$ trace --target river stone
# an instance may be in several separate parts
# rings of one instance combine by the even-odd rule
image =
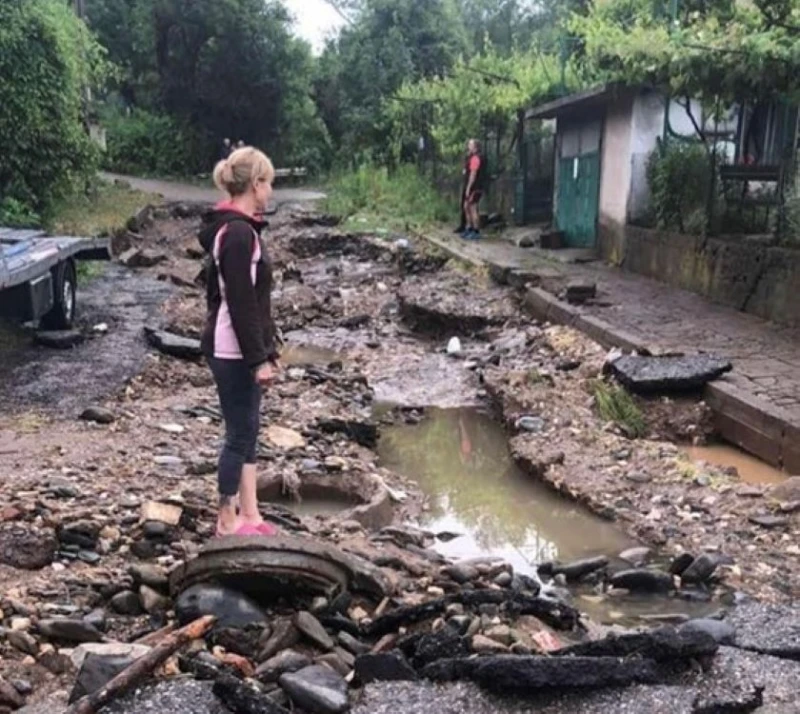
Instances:
[[[706,554],[702,554],[696,558],[686,570],[681,575],[681,579],[683,583],[692,584],[699,584],[708,581],[716,570],[718,562],[717,558]]]
[[[111,598],[110,603],[111,609],[115,612],[121,615],[133,616],[137,616],[141,615],[143,611],[142,604],[138,595],[134,592],[129,590],[125,590],[118,593]]]
[[[444,660],[430,665],[423,670],[423,676],[434,681],[454,681],[462,679],[469,679],[492,691],[500,693],[529,693],[545,690],[567,690],[613,686],[625,686],[636,683],[650,683],[658,680],[658,672],[655,662],[647,659],[627,659],[612,657],[560,657],[500,655],[466,659]]]
[[[91,521],[78,521],[60,526],[57,532],[58,538],[62,545],[73,545],[83,549],[93,549],[97,544],[101,527],[99,523]]]
[[[348,632],[340,631],[337,636],[337,640],[343,647],[356,656],[368,653],[370,651],[370,647],[359,640]]]
[[[295,673],[284,674],[280,678],[279,683],[281,687],[297,705],[313,714],[341,714],[349,709],[348,686],[343,677],[325,666],[315,665],[303,669]]]
[[[400,651],[386,652],[388,653],[362,655],[356,658],[355,667],[356,674],[363,685],[378,681],[414,681],[418,679],[417,674]]]
[[[784,516],[780,516],[768,514],[758,514],[749,516],[749,521],[754,524],[768,529],[784,527],[789,524],[789,518]]]
[[[142,606],[145,611],[150,614],[165,612],[170,609],[171,600],[147,585],[142,585],[139,589],[139,595]]]
[[[7,632],[6,639],[13,647],[21,652],[34,656],[38,655],[39,647],[34,637],[27,632],[23,631],[12,631]]]
[[[45,637],[52,640],[77,643],[100,642],[103,638],[103,634],[93,626],[85,621],[65,618],[61,619],[53,618],[38,621],[38,630]]]
[[[459,584],[464,584],[478,579],[479,575],[478,569],[468,564],[455,564],[444,567],[440,572]]]
[[[149,652],[150,648],[142,645],[116,643],[98,644],[80,645],[73,653],[71,658],[74,665],[79,671],[77,679],[70,696],[70,703],[103,687],[109,681],[135,661]]]
[[[708,618],[699,618],[688,622],[680,626],[679,630],[682,632],[702,632],[709,635],[720,645],[734,645],[736,638],[736,629],[727,621]]]
[[[609,559],[605,556],[593,557],[595,558],[584,559],[565,564],[554,564],[552,571],[554,575],[564,575],[568,582],[576,582],[593,573],[606,567],[609,563]]]
[[[694,561],[694,556],[688,553],[683,553],[674,558],[669,568],[669,573],[673,575],[682,575]]]
[[[226,674],[216,675],[213,687],[213,693],[226,705],[224,712],[238,712],[242,714],[289,714],[289,712],[281,706],[270,696],[266,695],[246,680],[242,681],[236,677]],[[181,714],[189,709],[182,708],[176,710],[176,714]]]
[[[626,550],[619,554],[619,558],[628,562],[634,566],[639,567],[646,563],[647,559],[651,553],[651,549],[647,547],[635,547]]]
[[[44,530],[38,530],[22,525],[11,523],[0,529],[0,564],[23,570],[39,570],[51,564],[55,556],[58,546],[54,531],[48,529]]]
[[[629,569],[614,574],[610,579],[610,584],[615,588],[625,589],[634,592],[669,592],[674,586],[672,576],[666,573],[653,570],[643,569]]]
[[[718,645],[714,638],[706,632],[698,629],[677,630],[671,626],[640,633],[636,632],[617,636],[609,636],[601,640],[582,643],[563,648],[554,654],[558,656],[595,657],[628,657],[635,656],[659,662],[668,662],[691,659],[702,656],[712,655],[718,650]]]
[[[256,678],[263,683],[271,683],[277,681],[284,673],[293,673],[312,665],[311,659],[306,655],[291,649],[286,649],[261,664],[256,670]]]
[[[331,651],[334,647],[334,642],[316,617],[308,611],[298,612],[295,618],[295,626],[305,637],[320,648],[326,651]]]
[[[22,696],[13,685],[0,676],[0,705],[7,705],[14,709],[18,709],[22,707],[24,703],[24,700]]]
[[[300,636],[291,619],[287,618],[281,618],[272,623],[272,627],[270,635],[262,645],[262,649],[258,657],[259,661],[264,661],[271,658],[281,651],[292,647],[299,642]]]
[[[181,624],[186,624],[204,615],[214,615],[217,619],[216,626],[223,628],[243,628],[253,624],[261,624],[266,622],[266,616],[254,601],[240,593],[220,586],[199,584],[188,589],[181,594],[175,604],[176,616]]]
[[[699,389],[709,382],[732,370],[732,364],[728,361],[708,355],[699,354],[682,356],[653,356],[625,355],[609,363],[609,369],[622,384],[637,393],[660,393],[683,392]]]
[[[80,415],[80,419],[84,421],[93,422],[98,424],[107,425],[112,423],[117,419],[111,410],[101,407],[93,406],[85,409]]]
[[[796,476],[785,479],[787,480],[772,487],[769,492],[769,497],[773,500],[780,502],[795,502],[800,501],[800,476]]]
[[[166,570],[160,566],[152,564],[141,563],[131,565],[129,572],[133,579],[135,585],[145,585],[159,591],[166,591],[168,587],[168,578]]]
[[[194,360],[202,357],[202,351],[200,341],[194,339],[182,337],[165,331],[159,331],[149,328],[145,328],[145,335],[148,343],[153,347],[164,354],[182,359]]]

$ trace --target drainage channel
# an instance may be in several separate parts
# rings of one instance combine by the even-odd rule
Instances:
[[[402,424],[383,430],[378,450],[383,465],[417,482],[428,498],[429,508],[417,524],[443,537],[437,539],[437,551],[453,559],[495,556],[504,558],[520,573],[534,575],[539,564],[556,560],[564,562],[600,555],[610,557],[612,567],[629,568],[617,555],[639,544],[631,540],[618,527],[554,492],[551,488],[524,473],[511,459],[504,430],[488,415],[476,408],[427,410],[425,418],[417,424]],[[570,589],[576,605],[593,619],[604,624],[632,625],[701,617],[719,609],[720,603],[689,601],[670,596],[605,593],[601,585],[584,585]]]

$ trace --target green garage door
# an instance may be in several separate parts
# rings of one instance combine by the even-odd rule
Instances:
[[[559,155],[557,223],[559,229],[564,232],[567,246],[578,248],[594,248],[596,241],[600,179],[600,138],[601,122],[597,121],[571,127],[566,127],[561,131]]]

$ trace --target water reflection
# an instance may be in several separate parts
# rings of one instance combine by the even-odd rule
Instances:
[[[507,446],[507,438],[501,427],[488,416],[475,409],[430,410],[421,424],[392,427],[384,432],[378,449],[385,465],[415,480],[430,498],[431,508],[420,524],[433,531],[460,533],[464,536],[437,546],[441,553],[455,558],[489,554],[505,558],[521,572],[531,572],[539,562],[555,559],[566,560],[597,554],[615,554],[631,546],[631,541],[614,526],[555,493],[548,487],[524,474],[512,461]]]

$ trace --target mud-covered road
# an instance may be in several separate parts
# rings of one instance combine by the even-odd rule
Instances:
[[[624,706],[630,711],[755,711],[761,703],[787,713],[797,697],[797,614],[790,604],[798,588],[797,511],[776,506],[793,502],[792,484],[767,488],[743,484],[735,472],[693,465],[681,453],[680,442],[701,442],[711,431],[705,406],[695,400],[639,400],[648,435],[634,440],[599,416],[592,394],[607,357],[599,346],[572,329],[534,323],[521,309],[515,294],[407,239],[341,233],[329,218],[287,202],[274,218],[268,239],[276,276],[275,313],[286,340],[284,367],[264,402],[260,465],[264,513],[288,537],[332,547],[377,569],[384,596],[258,601],[259,627],[215,634],[193,648],[247,680],[257,678],[269,705],[321,713],[274,672],[287,661],[324,664],[343,675],[360,670],[351,687],[337,680],[358,711],[456,711],[465,695],[476,713],[498,706],[494,698],[471,697],[471,685],[380,685],[356,663],[366,650],[388,655],[405,679],[487,681],[468,655],[481,653],[480,666],[524,667],[534,690],[538,666],[563,679],[560,693],[502,704],[506,711],[584,712]],[[29,345],[26,335],[5,347],[0,380],[4,397],[0,426],[0,706],[17,707],[2,685],[8,683],[38,711],[59,712],[77,676],[69,655],[84,638],[129,642],[172,622],[182,607],[167,576],[205,553],[214,530],[215,462],[221,430],[213,386],[203,362],[161,354],[145,343],[145,325],[195,340],[205,319],[202,262],[196,246],[197,211],[182,206],[149,224],[135,248],[160,254],[157,266],[131,269],[112,262],[80,289],[82,346],[60,353]],[[640,641],[634,656],[617,662],[618,646],[605,637],[634,627],[652,631],[708,615],[702,637],[668,628],[669,645]],[[171,660],[159,674],[168,680],[163,695],[147,690],[114,711],[146,711],[181,698],[178,671],[197,673],[186,660]],[[184,696],[208,703],[208,711],[241,711],[230,697],[192,683]],[[586,659],[555,666],[546,655],[587,642]],[[441,553],[479,559],[452,566]],[[328,633],[309,623],[304,610],[316,612]],[[605,690],[609,683],[636,683],[631,690]],[[776,605],[771,608],[745,603],[755,596]],[[639,657],[646,644],[656,654]]]

